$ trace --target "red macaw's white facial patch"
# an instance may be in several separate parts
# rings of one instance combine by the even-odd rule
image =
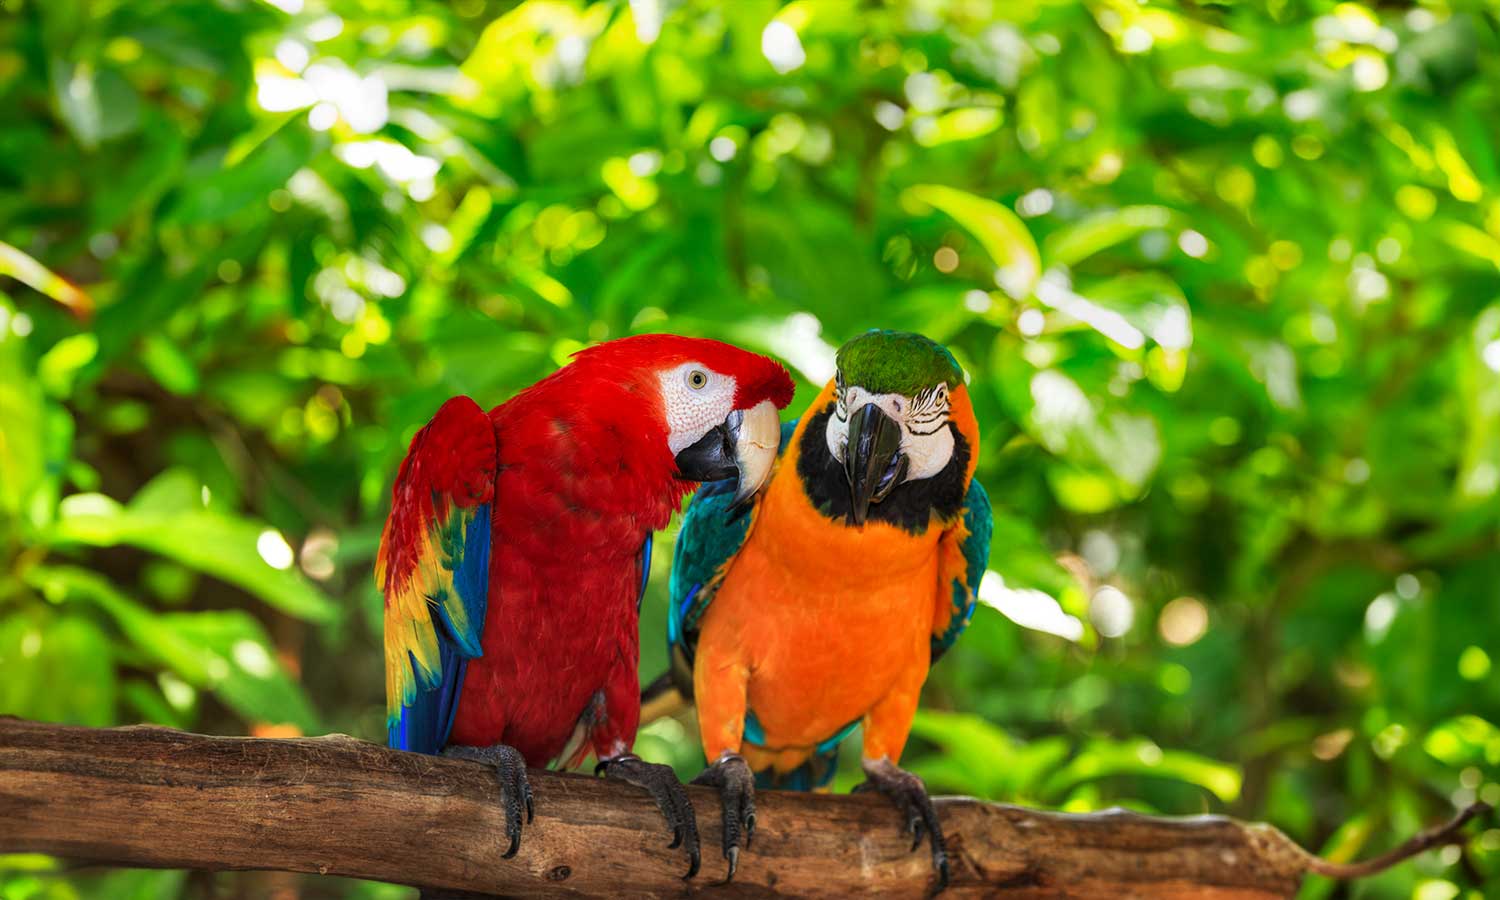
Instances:
[[[941,383],[934,388],[926,390],[911,398],[897,393],[874,394],[857,385],[845,386],[838,394],[838,402],[834,413],[828,420],[826,439],[831,455],[841,462],[845,459],[848,441],[848,420],[851,412],[872,403],[902,427],[901,453],[907,457],[908,465],[904,481],[915,481],[935,476],[947,466],[954,452],[953,431],[948,428],[950,405],[948,385]]]
[[[671,452],[675,455],[696,443],[713,428],[724,422],[733,410],[736,382],[734,377],[715,372],[699,362],[688,362],[659,372],[663,406],[669,431],[668,442]]]

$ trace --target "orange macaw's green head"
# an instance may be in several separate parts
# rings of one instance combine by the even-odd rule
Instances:
[[[839,350],[831,405],[813,411],[797,467],[810,497],[824,513],[859,527],[868,520],[885,521],[913,531],[924,531],[935,517],[945,521],[959,514],[978,452],[978,433],[960,365],[946,348],[922,335],[874,329],[849,341]]]

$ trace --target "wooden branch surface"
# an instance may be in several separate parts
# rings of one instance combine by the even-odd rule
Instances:
[[[444,889],[516,896],[919,897],[930,891],[932,880],[927,848],[912,853],[896,810],[879,797],[760,793],[755,845],[742,856],[736,882],[722,885],[717,794],[708,789],[689,787],[703,836],[704,871],[689,883],[680,879],[687,865],[682,851],[666,849],[669,835],[648,795],[630,786],[579,775],[532,771],[536,813],[517,857],[506,861],[498,788],[489,771],[477,764],[397,752],[344,736],[289,740],[207,737],[154,727],[87,729],[0,718],[0,853],[36,852],[118,866],[279,870],[340,875]],[[1277,830],[1217,817],[1159,819],[1121,811],[1066,815],[955,798],[938,801],[953,860],[953,885],[943,897],[1072,898],[1083,897],[1238,900],[1288,897],[1296,891],[1306,866],[1305,854]]]

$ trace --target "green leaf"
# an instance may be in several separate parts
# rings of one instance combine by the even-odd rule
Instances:
[[[73,63],[53,61],[52,72],[56,100],[64,121],[85,149],[93,150],[103,141],[118,137],[136,129],[140,120],[140,102],[138,96],[125,79],[112,69],[100,69],[92,60]]]
[[[86,332],[69,336],[60,340],[40,358],[37,368],[37,376],[44,389],[54,397],[65,398],[72,393],[74,379],[77,373],[94,359],[98,350],[98,341],[94,334]]]
[[[221,221],[252,204],[263,203],[267,194],[285,185],[295,172],[309,162],[314,152],[312,142],[305,131],[297,128],[285,128],[256,148],[243,160],[193,180],[166,214],[166,221],[187,224]]]
[[[1059,596],[1070,590],[1078,590],[1076,578],[1058,562],[1038,531],[1025,517],[1002,509],[996,509],[994,515],[994,528],[990,561],[990,566],[1002,574],[1008,582],[1020,586],[1040,589],[1054,596]]]
[[[1167,228],[1171,222],[1173,213],[1164,206],[1130,206],[1095,214],[1082,220],[1062,227],[1051,233],[1045,241],[1043,255],[1049,265],[1073,266],[1087,258],[1113,245],[1135,237],[1149,230]]]
[[[1033,796],[1047,774],[1061,764],[1068,754],[1068,742],[1062,737],[1045,738],[1027,744],[992,723],[974,714],[919,710],[912,726],[912,734],[941,748],[938,755],[924,757],[913,767],[934,786],[976,792],[985,797],[1010,799]]]
[[[903,205],[916,212],[928,207],[939,210],[953,219],[977,238],[996,266],[996,283],[1011,296],[1019,299],[1029,296],[1036,285],[1041,273],[1040,256],[1034,239],[1024,223],[1013,211],[997,202],[976,196],[963,190],[942,185],[926,184],[908,188],[902,195]]]
[[[1439,232],[1446,241],[1455,248],[1500,268],[1500,241],[1483,230],[1462,222],[1445,222],[1440,225]]]
[[[305,733],[316,733],[321,730],[318,719],[300,686],[293,681],[277,661],[268,636],[259,622],[242,610],[218,612],[170,613],[160,617],[161,626],[178,640],[200,648],[212,691],[243,717],[253,723],[294,723]]]
[[[162,898],[182,896],[187,879],[187,872],[178,870],[160,870],[124,869],[89,878],[84,883],[86,896],[107,900],[156,900]]]
[[[31,583],[49,597],[82,599],[97,605],[110,616],[135,648],[194,687],[211,692],[250,723],[293,723],[307,733],[319,730],[318,718],[303,691],[277,659],[269,639],[260,623],[242,610],[158,614],[132,600],[101,576],[74,567],[37,567],[28,576]]]
[[[11,615],[0,621],[0,670],[6,673],[0,681],[0,709],[9,714],[45,721],[103,727],[114,723],[117,692],[113,652],[108,636],[87,617],[57,614],[49,612],[36,616]]]
[[[24,342],[0,329],[0,509],[11,515],[19,515],[36,487],[45,477],[45,448],[43,439],[46,402],[41,387],[24,360]]]
[[[94,234],[111,232],[133,211],[152,209],[168,189],[182,176],[187,154],[187,138],[169,117],[153,108],[148,111],[141,145],[130,164],[118,176],[104,180],[89,199],[92,214],[90,227]]]
[[[1479,764],[1500,765],[1500,728],[1479,716],[1473,714],[1460,716],[1440,724],[1427,734],[1423,746],[1428,754],[1446,764],[1455,767]]]
[[[296,617],[315,622],[333,622],[340,616],[336,606],[292,567],[276,568],[260,552],[267,546],[284,546],[284,539],[263,524],[214,509],[203,508],[196,491],[183,490],[184,473],[168,472],[143,488],[137,502],[124,506],[101,494],[79,494],[64,499],[51,539],[58,544],[78,543],[104,547],[127,544],[151,551],[244,589],[267,604]],[[164,484],[176,492],[167,500]]]
[[[159,333],[146,335],[142,343],[140,361],[153,378],[164,388],[174,394],[187,395],[196,392],[199,382],[198,371],[191,358],[167,337]]]
[[[932,147],[948,143],[975,139],[992,133],[1000,127],[1003,118],[1000,109],[983,107],[971,107],[951,111],[938,116],[929,123],[920,122],[912,127],[916,137],[921,146]]]
[[[1047,779],[1046,790],[1050,796],[1058,796],[1085,782],[1120,775],[1150,776],[1175,779],[1207,789],[1224,803],[1233,802],[1239,795],[1242,779],[1237,768],[1186,751],[1164,750],[1149,740],[1117,741],[1097,739],[1087,742],[1070,762]]]
[[[30,528],[44,528],[54,517],[62,479],[72,447],[73,420],[66,410],[47,401],[42,391],[40,378],[33,375],[26,363],[25,341],[0,329],[0,512],[16,518]],[[0,320],[7,318],[8,308],[0,304]]]

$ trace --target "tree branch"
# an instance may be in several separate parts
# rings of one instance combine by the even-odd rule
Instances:
[[[698,879],[684,883],[685,858],[666,847],[667,834],[650,799],[630,786],[577,775],[532,772],[537,814],[515,859],[501,860],[505,846],[497,786],[487,770],[471,763],[397,752],[344,736],[291,740],[207,737],[153,727],[87,729],[0,718],[0,853],[37,852],[113,865],[202,869],[268,869],[350,876],[450,890],[530,896],[676,895],[708,889],[721,896],[921,896],[930,889],[930,862],[900,833],[898,813],[878,797],[835,797],[773,792],[760,794],[757,835],[733,886],[716,885],[719,810],[713,791],[690,787],[709,860]],[[949,896],[1210,898],[1248,900],[1291,896],[1304,874],[1321,864],[1275,829],[1212,816],[1164,820],[1121,811],[1069,816],[959,798],[938,801],[955,868]],[[1424,847],[1453,841],[1454,830],[1421,836]]]

